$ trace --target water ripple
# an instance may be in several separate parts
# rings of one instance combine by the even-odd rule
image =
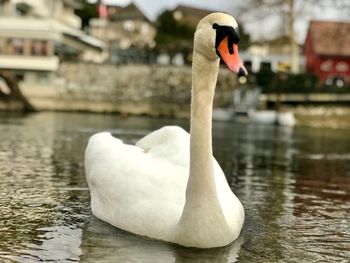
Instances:
[[[215,123],[213,130],[214,154],[222,167],[233,190],[243,203],[246,211],[246,221],[240,238],[229,247],[205,251],[181,248],[160,242],[135,236],[117,229],[91,216],[89,191],[84,178],[83,155],[89,136],[96,132],[107,130],[129,142],[134,142],[149,132],[162,126],[177,124],[188,130],[188,122],[182,121],[134,117],[123,119],[110,115],[41,113],[28,116],[0,114],[0,261],[31,262],[45,261],[64,262],[78,261],[89,262],[237,262],[287,262],[346,262],[350,257],[350,164],[350,132],[343,130],[312,129],[308,128],[290,129],[239,124]]]

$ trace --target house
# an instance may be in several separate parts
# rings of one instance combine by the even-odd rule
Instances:
[[[167,11],[166,16],[170,16],[164,20],[172,21],[173,24],[177,26],[177,29],[174,29],[176,35],[177,41],[172,42],[168,40],[165,44],[163,43],[157,43],[157,52],[158,50],[157,63],[160,64],[171,64],[176,65],[191,64],[192,60],[193,36],[198,23],[204,17],[213,12],[212,10],[202,9],[190,6],[182,5],[178,5],[173,9]],[[174,32],[168,32],[165,34],[171,34]],[[165,27],[171,28],[169,25]]]
[[[2,0],[0,3],[0,69],[12,70],[18,75],[20,79],[36,81],[45,81],[49,73],[57,70],[61,60],[67,60],[71,59],[83,61],[88,61],[101,62],[103,59],[104,43],[88,35],[80,30],[81,22],[80,18],[74,14],[74,10],[81,7],[81,2],[77,0],[57,0],[53,1],[41,0]]]
[[[101,16],[100,18],[90,19],[89,33],[93,36],[107,43],[108,48],[111,53],[111,60],[118,60],[114,62],[120,62],[125,56],[130,58],[134,57],[135,59],[139,56],[133,56],[133,54],[142,52],[146,49],[154,48],[155,44],[156,27],[153,24],[135,3],[131,3],[125,7],[117,6],[106,6],[107,11],[105,16]]]
[[[256,41],[250,44],[250,45],[246,52],[242,52],[241,56],[245,62],[249,64],[248,70],[254,72],[258,72],[261,70],[271,70],[274,72],[289,72],[291,69],[291,49],[290,40],[288,36],[281,36],[276,38],[268,40],[260,41]],[[304,61],[303,57],[299,54],[299,69],[302,69]]]
[[[336,81],[336,85],[341,87],[346,83],[350,84],[350,23],[342,22],[320,21],[311,21],[310,23],[305,42],[305,50],[306,68],[307,72],[316,74],[322,83],[331,85],[334,79]]]
[[[190,6],[180,5],[179,5],[173,9],[172,12],[175,20],[182,24],[185,24],[195,29],[200,20],[211,13],[215,11],[214,10],[210,10],[202,9]]]

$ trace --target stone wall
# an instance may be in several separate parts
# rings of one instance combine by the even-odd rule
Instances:
[[[110,65],[63,63],[51,82],[49,88],[36,85],[24,84],[23,91],[37,109],[48,110],[82,111],[101,112],[118,112],[126,114],[141,114],[157,116],[189,117],[191,90],[191,67],[185,67],[148,65],[126,65],[122,66]],[[235,74],[223,67],[219,74],[214,104],[221,107],[227,105],[231,99],[235,83]]]

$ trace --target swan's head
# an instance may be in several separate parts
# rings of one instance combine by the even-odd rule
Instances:
[[[202,19],[199,23],[195,32],[194,47],[195,52],[199,53],[212,60],[221,58],[230,70],[241,75],[247,75],[247,71],[244,66],[239,56],[238,51],[239,36],[238,33],[238,25],[235,19],[230,15],[223,13],[212,13]]]

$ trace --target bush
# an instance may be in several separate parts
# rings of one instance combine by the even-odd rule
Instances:
[[[280,73],[276,74],[271,71],[260,71],[256,76],[257,81],[257,85],[261,87],[264,93],[305,93],[320,92],[321,90],[319,83],[319,80],[317,76],[313,74],[309,74],[305,73],[299,74]]]

